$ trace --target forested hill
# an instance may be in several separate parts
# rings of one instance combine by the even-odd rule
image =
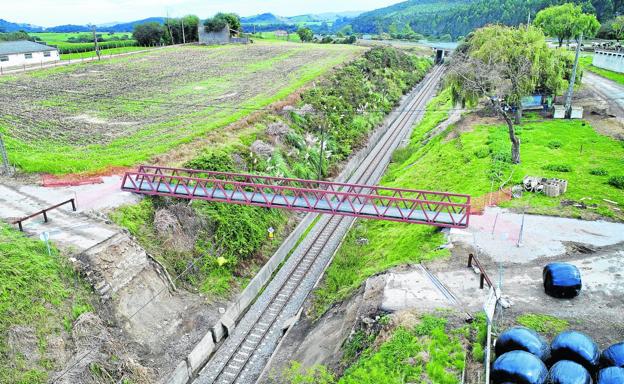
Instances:
[[[475,29],[490,23],[501,23],[509,25],[515,25],[526,22],[530,12],[534,16],[536,12],[550,5],[568,2],[563,0],[415,0],[411,0],[391,6],[364,13],[351,21],[354,32],[371,33],[388,32],[392,29],[404,30],[406,23],[416,32],[428,36],[440,36],[449,35],[454,39],[467,34]],[[586,11],[594,11],[600,20],[606,20],[613,17],[618,10],[621,14],[624,10],[624,0],[587,0],[574,2],[585,4]]]

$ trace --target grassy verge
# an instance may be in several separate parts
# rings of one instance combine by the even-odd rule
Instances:
[[[545,334],[552,337],[553,336],[564,331],[569,328],[569,322],[563,319],[560,319],[549,315],[528,313],[518,316],[516,320],[518,324],[534,330],[539,333]]]
[[[124,53],[140,51],[150,49],[146,47],[134,46],[127,46],[129,47],[112,48],[99,50],[102,57]],[[65,61],[72,60],[78,60],[95,57],[97,56],[95,51],[90,51],[86,52],[78,53],[61,54],[61,60]]]
[[[624,220],[620,207],[624,205],[624,194],[619,187],[624,163],[624,143],[598,134],[586,121],[544,120],[537,116],[527,116],[516,130],[522,141],[522,164],[512,165],[510,161],[510,144],[505,126],[499,125],[475,125],[471,131],[452,136],[443,133],[431,139],[427,144],[422,143],[427,133],[446,117],[450,103],[448,94],[442,93],[430,103],[425,117],[415,129],[408,146],[395,152],[392,163],[381,183],[390,187],[445,191],[470,194],[474,197],[483,196],[509,179],[511,185],[520,183],[525,175],[561,178],[569,181],[566,195],[555,198],[526,193],[523,198],[513,200],[502,205],[531,213],[582,218],[603,217]],[[448,255],[448,251],[437,249],[444,241],[443,235],[435,228],[386,222],[358,221],[328,269],[322,284],[315,292],[315,314],[319,316],[335,303],[349,296],[369,277],[397,265],[417,262]],[[589,208],[575,207],[573,203],[583,202]]]
[[[466,345],[481,345],[485,342],[484,321],[483,317],[479,317],[473,324],[455,328],[448,324],[448,320],[437,315],[425,315],[415,327],[400,326],[394,330],[391,336],[377,347],[370,347],[365,350],[357,361],[347,369],[342,377],[337,380],[324,366],[317,366],[306,370],[301,368],[301,365],[295,362],[282,374],[286,382],[293,383],[357,384],[380,383],[394,384],[414,382],[422,383],[453,384],[461,382],[461,377],[467,357]]]
[[[48,351],[49,338],[60,335],[64,330],[69,331],[74,320],[83,313],[92,310],[88,302],[88,291],[56,249],[52,248],[50,256],[42,241],[27,238],[20,233],[0,223],[0,382],[9,384],[26,383],[30,384],[47,382],[48,371],[59,369],[58,362],[54,361]],[[18,329],[24,330],[36,339],[35,350],[25,357],[15,344],[9,345],[9,335]],[[22,337],[20,344],[29,345]]]

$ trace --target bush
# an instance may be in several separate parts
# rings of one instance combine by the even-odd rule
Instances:
[[[614,176],[609,179],[608,184],[613,186],[619,189],[624,189],[624,176]]]
[[[563,144],[559,141],[555,141],[550,141],[547,146],[551,149],[557,149],[561,147],[562,145]]]
[[[590,170],[589,174],[596,176],[606,176],[608,175],[608,171],[604,169],[600,168],[597,168]]]
[[[562,173],[572,172],[572,167],[566,164],[550,164],[545,166],[544,165],[543,169],[556,172],[564,172]]]
[[[488,147],[481,147],[481,148],[474,152],[475,156],[480,159],[482,159],[487,157],[490,155],[490,151]]]

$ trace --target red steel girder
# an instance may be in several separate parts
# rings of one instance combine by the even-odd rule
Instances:
[[[365,185],[232,173],[152,166],[140,166],[137,172],[126,172],[122,182],[122,190],[145,195],[152,195],[249,205],[356,217],[455,228],[466,228],[469,224],[471,199],[469,195]]]

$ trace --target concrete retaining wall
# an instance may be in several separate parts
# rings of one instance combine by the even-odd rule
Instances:
[[[624,53],[609,51],[596,51],[594,55],[593,61],[593,65],[597,67],[621,73],[624,73]]]

